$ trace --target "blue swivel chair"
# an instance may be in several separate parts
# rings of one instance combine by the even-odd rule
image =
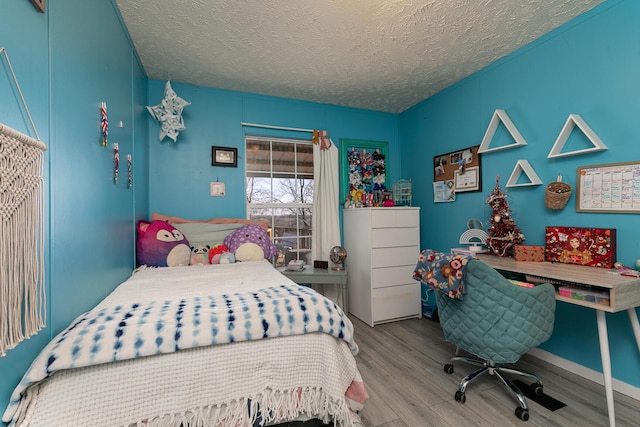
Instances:
[[[442,292],[435,292],[440,322],[446,340],[478,358],[458,356],[458,352],[444,367],[445,372],[450,374],[454,372],[454,362],[466,362],[480,368],[461,379],[454,399],[463,404],[466,399],[466,390],[470,382],[487,373],[499,379],[513,393],[519,405],[515,410],[515,415],[525,421],[529,419],[529,411],[526,399],[522,392],[506,374],[514,374],[527,377],[533,381],[532,388],[536,395],[543,395],[543,388],[540,378],[534,374],[517,368],[513,365],[526,352],[544,342],[551,336],[553,330],[555,307],[555,290],[551,284],[543,284],[530,288],[519,286],[502,276],[498,271],[478,260],[469,260],[464,270],[464,293],[462,299],[452,298]]]

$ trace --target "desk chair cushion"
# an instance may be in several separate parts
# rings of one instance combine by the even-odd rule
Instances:
[[[552,335],[555,309],[555,288],[550,284],[543,284],[530,288],[515,285],[491,267],[478,260],[472,260],[467,263],[464,273],[465,291],[463,299],[453,299],[437,291],[436,297],[441,325],[446,339],[461,348],[486,360],[490,360],[496,363],[514,363],[528,350],[546,341]]]

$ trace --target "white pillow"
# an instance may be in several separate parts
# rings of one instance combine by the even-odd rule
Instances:
[[[238,228],[242,227],[245,224],[239,223],[221,224],[199,223],[182,223],[178,224],[170,224],[183,233],[189,242],[191,246],[199,246],[209,245],[211,248],[217,244],[222,244],[225,237]]]

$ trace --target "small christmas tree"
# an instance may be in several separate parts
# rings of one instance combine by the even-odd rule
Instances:
[[[524,241],[525,237],[521,231],[517,226],[511,216],[511,211],[507,199],[507,194],[501,190],[499,184],[500,176],[498,175],[496,179],[496,186],[487,198],[486,202],[492,209],[492,215],[490,219],[490,226],[488,230],[488,237],[485,243],[494,254],[504,257],[509,256],[513,256],[515,245],[520,244]]]

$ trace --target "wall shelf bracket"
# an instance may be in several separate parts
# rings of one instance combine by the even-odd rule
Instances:
[[[489,125],[486,131],[481,144],[478,150],[478,153],[484,153],[517,147],[527,145],[527,143],[504,110],[496,109],[493,115]],[[489,147],[495,134],[495,133],[501,121],[505,127],[513,138],[514,139],[514,143],[502,146],[491,148]]]
[[[515,187],[528,186],[541,185],[542,182],[530,164],[527,160],[518,160],[509,178],[506,187]],[[529,182],[525,183],[518,183],[519,178],[523,171],[529,180]]]
[[[574,114],[570,114],[567,120],[553,146],[547,157],[548,158],[554,158],[607,150],[608,148],[596,134],[579,115]],[[568,139],[576,126],[580,129],[593,145],[593,147],[562,153],[562,150]]]

